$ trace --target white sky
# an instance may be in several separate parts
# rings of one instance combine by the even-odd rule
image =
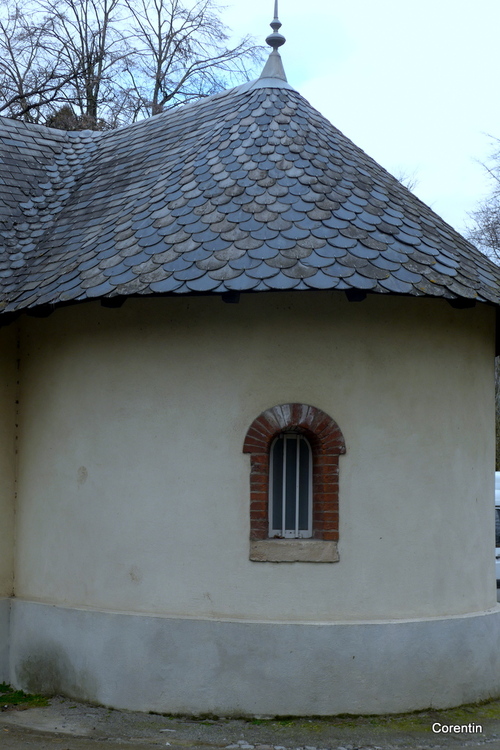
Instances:
[[[289,82],[338,128],[393,174],[416,174],[418,184],[414,192],[447,221],[462,232],[468,220],[467,215],[489,191],[491,183],[479,161],[487,161],[493,147],[490,136],[500,136],[500,0],[357,0],[279,0],[279,15],[287,42],[280,50]],[[268,24],[273,18],[274,0],[234,0],[222,17],[239,36],[250,32],[260,43],[271,30]]]

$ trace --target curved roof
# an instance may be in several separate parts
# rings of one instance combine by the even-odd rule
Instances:
[[[136,295],[322,289],[437,296],[451,299],[499,302],[500,270],[322,116],[281,77],[261,79],[112,132],[66,132],[0,118],[0,306],[5,312],[86,299]]]

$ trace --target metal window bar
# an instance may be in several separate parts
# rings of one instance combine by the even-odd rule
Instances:
[[[304,436],[296,433],[282,433],[276,438],[271,447],[270,456],[269,515],[270,526],[269,531],[271,537],[298,538],[312,537],[312,454],[309,442]]]

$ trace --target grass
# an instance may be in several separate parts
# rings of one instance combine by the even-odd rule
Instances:
[[[213,714],[186,715],[149,711],[149,715],[159,715],[172,721],[185,721],[203,725],[224,724],[240,720],[250,726],[258,726],[284,732],[302,730],[313,733],[323,733],[332,728],[367,729],[377,729],[389,732],[404,732],[411,731],[430,732],[433,723],[460,725],[466,724],[487,725],[488,721],[500,721],[500,699],[494,699],[447,709],[428,709],[398,714],[365,715],[342,714],[334,716],[325,716],[313,715],[302,717],[281,715],[269,717],[251,717],[239,715],[220,716]]]
[[[433,722],[458,725],[473,723],[486,726],[489,721],[500,721],[500,699],[446,709],[430,709],[401,714],[379,715],[355,715],[345,714],[332,717],[314,716],[304,717],[278,716],[271,718],[239,718],[251,725],[284,730],[306,730],[313,733],[323,733],[330,728],[375,729],[390,732],[409,732],[413,731],[430,732]],[[0,683],[0,709],[15,706],[19,708],[44,707],[48,705],[48,699],[41,695],[25,693],[21,690],[15,690],[7,683]],[[161,714],[173,720],[177,719],[195,721],[205,725],[211,725],[215,723],[225,723],[236,717],[227,717],[221,718],[211,714],[202,714],[196,717],[181,715]],[[77,708],[73,705],[69,708]]]
[[[21,690],[15,690],[9,685],[5,683],[0,683],[0,707],[4,708],[7,707],[16,706],[21,708],[38,707],[43,707],[48,705],[48,699],[40,695],[28,694]]]
[[[472,723],[478,725],[485,725],[490,721],[500,720],[500,700],[494,700],[447,709],[430,709],[408,713],[389,715],[351,715],[347,714],[330,717],[313,716],[306,719],[283,716],[270,719],[248,719],[249,724],[278,729],[301,729],[320,733],[332,728],[367,729],[371,728],[394,732],[406,732],[410,731],[430,732],[433,723],[460,725]]]

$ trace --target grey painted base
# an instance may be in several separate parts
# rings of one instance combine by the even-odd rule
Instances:
[[[500,695],[500,610],[462,617],[381,623],[288,624],[182,619],[122,614],[57,607],[13,599],[11,615],[11,683],[31,691],[61,694],[119,708],[174,713],[233,715],[332,715],[340,713],[389,713],[432,707],[447,707]]]
[[[0,600],[0,682],[9,682],[9,630],[10,608],[10,598],[4,598]]]

